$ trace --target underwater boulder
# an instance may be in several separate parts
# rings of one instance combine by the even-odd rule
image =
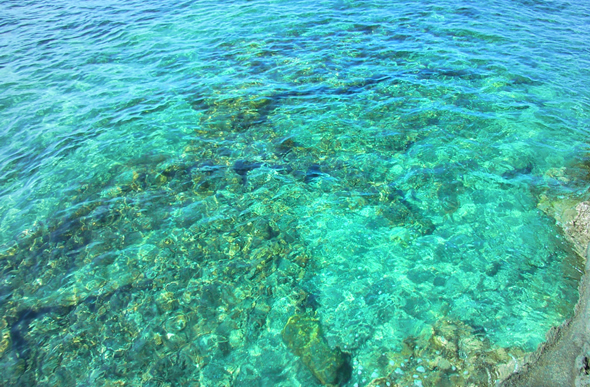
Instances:
[[[319,320],[306,314],[299,314],[291,317],[283,329],[282,336],[284,342],[291,351],[300,358],[313,374],[323,385],[334,386],[339,386],[345,384],[351,377],[352,369],[350,362],[350,355],[341,351],[338,347],[331,349],[328,344],[323,334]]]

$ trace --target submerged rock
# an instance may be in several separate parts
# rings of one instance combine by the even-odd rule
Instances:
[[[282,332],[283,341],[294,354],[300,357],[303,362],[323,385],[334,386],[344,385],[351,377],[352,369],[350,362],[350,355],[341,351],[338,347],[331,349],[323,335],[322,329],[319,320],[305,314],[291,316]]]
[[[514,359],[522,355],[522,351],[517,348],[501,348],[494,345],[483,336],[483,328],[471,326],[464,322],[457,320],[443,318],[416,337],[410,336],[403,341],[403,346],[400,352],[384,352],[384,357],[382,361],[390,364],[390,373],[385,377],[378,377],[372,380],[367,387],[396,387],[416,385],[421,385],[425,387],[489,387],[496,386],[496,382],[507,376],[515,368]]]
[[[558,328],[552,328],[547,335],[547,341],[543,344],[539,348],[518,371],[508,377],[500,386],[505,387],[526,387],[533,386],[540,387],[569,386],[573,387],[590,386],[590,306],[589,302],[590,294],[590,244],[587,253],[585,274],[581,281],[579,302],[576,307],[574,317],[568,320]]]

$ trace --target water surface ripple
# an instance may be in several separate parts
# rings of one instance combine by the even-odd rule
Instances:
[[[492,2],[406,1],[206,1],[165,3],[153,1],[30,1],[3,1],[0,8],[0,344],[1,385],[75,385],[314,386],[335,381],[345,386],[409,385],[442,386],[493,385],[500,368],[541,344],[548,329],[572,315],[582,265],[549,212],[570,200],[588,200],[588,135],[590,131],[590,7],[582,2],[528,0]],[[323,356],[307,358],[312,348]]]

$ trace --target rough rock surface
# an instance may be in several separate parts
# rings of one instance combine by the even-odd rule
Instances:
[[[583,256],[587,246],[590,242],[590,202],[581,202],[575,207],[576,211],[574,216],[570,219],[567,219],[564,225],[565,234],[572,240],[577,251]]]

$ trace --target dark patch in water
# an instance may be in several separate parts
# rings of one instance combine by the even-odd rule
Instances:
[[[433,281],[433,285],[438,287],[443,286],[446,284],[446,280],[444,277],[440,276],[436,276]]]
[[[280,235],[280,231],[277,231],[273,229],[269,224],[267,227],[268,237],[264,239],[270,240],[274,238],[275,238]]]
[[[18,313],[16,322],[11,326],[10,331],[12,346],[12,350],[18,353],[19,357],[26,361],[29,358],[31,350],[34,345],[28,342],[25,338],[29,330],[29,325],[33,320],[41,318],[47,314],[54,313],[58,315],[66,315],[73,308],[69,307],[45,307],[37,310],[30,309],[26,309]]]
[[[84,302],[87,306],[90,312],[94,313],[96,310],[96,308],[97,296],[88,296],[84,301]]]
[[[518,168],[512,169],[514,170],[507,171],[502,174],[502,177],[506,179],[511,179],[516,177],[520,175],[528,175],[532,172],[533,168],[533,164],[529,163],[524,167]]]
[[[342,365],[338,368],[337,373],[337,381],[339,386],[345,385],[351,378],[353,369],[351,363],[351,354],[341,351],[340,347],[336,347],[336,350],[340,351],[341,355],[342,355],[343,361]]]
[[[488,277],[493,277],[498,273],[502,266],[503,265],[499,262],[495,262],[486,267],[486,275],[490,276]]]
[[[439,200],[441,206],[445,213],[450,214],[454,213],[460,206],[459,194],[460,195],[465,192],[465,187],[461,180],[454,180],[449,183],[445,183],[438,188],[437,192],[437,196]]]
[[[238,160],[234,163],[233,168],[234,172],[241,176],[242,180],[242,184],[245,184],[247,180],[247,176],[248,172],[261,167],[263,163],[257,162],[250,162],[246,160]]]
[[[312,310],[315,311],[319,308],[320,305],[318,301],[318,297],[312,293],[308,293],[304,302],[304,307]]]
[[[315,179],[323,175],[319,164],[314,164],[307,168],[304,180],[305,183],[309,183]]]

